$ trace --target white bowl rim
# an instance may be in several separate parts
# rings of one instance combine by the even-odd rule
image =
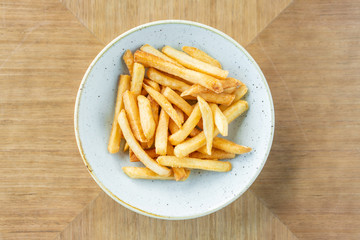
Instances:
[[[267,82],[259,66],[252,57],[241,45],[228,35],[214,28],[207,25],[192,21],[184,20],[161,20],[159,21],[155,21],[140,25],[129,30],[120,35],[106,45],[98,55],[94,59],[89,66],[82,80],[78,90],[75,104],[74,117],[74,127],[76,140],[79,151],[85,165],[88,171],[97,184],[101,187],[102,190],[118,203],[131,210],[143,215],[160,219],[171,220],[183,220],[196,218],[210,214],[215,212],[230,204],[244,194],[254,182],[262,170],[266,162],[270,152],[273,140],[275,128],[275,112],[271,93]],[[82,90],[93,67],[106,51],[107,51],[117,42],[128,35],[141,29],[156,25],[160,25],[163,24],[181,24],[197,26],[213,32],[221,36],[232,43],[243,52],[254,65],[259,73],[268,93],[269,101],[271,108],[271,117],[272,123],[271,134],[265,156],[261,163],[261,166],[245,188],[231,199],[216,208],[207,211],[200,214],[182,217],[163,216],[142,210],[122,200],[109,190],[98,178],[93,171],[85,156],[82,146],[78,129],[78,114]]]

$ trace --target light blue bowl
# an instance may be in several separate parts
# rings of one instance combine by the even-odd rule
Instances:
[[[165,219],[187,219],[199,217],[216,211],[228,205],[244,193],[254,181],[264,166],[270,150],[274,133],[274,108],[270,91],[264,76],[259,67],[249,53],[234,40],[225,34],[211,27],[199,23],[179,20],[168,20],[148,23],[137,27],[126,32],[115,39],[104,48],[92,62],[82,80],[76,100],[74,120],[76,140],[83,160],[91,175],[100,187],[117,202],[134,211],[148,216]],[[128,72],[122,60],[122,56],[126,48],[134,51],[144,44],[149,44],[159,49],[166,45],[179,49],[183,46],[193,46],[203,50],[220,61],[224,69],[229,70],[229,76],[237,78],[248,86],[249,91],[245,98],[249,104],[249,110],[242,116],[229,125],[229,139],[239,144],[252,147],[253,151],[230,160],[233,167],[232,171],[223,173],[193,170],[189,178],[184,182],[131,179],[122,172],[121,168],[125,166],[141,166],[141,163],[130,163],[127,153],[110,154],[107,150],[107,146],[112,122],[117,85],[119,75]]]

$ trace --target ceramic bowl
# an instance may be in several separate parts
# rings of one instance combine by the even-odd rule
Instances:
[[[148,23],[132,29],[119,36],[107,45],[91,63],[82,80],[78,93],[75,106],[75,133],[79,151],[88,170],[96,182],[109,196],[122,205],[138,213],[153,217],[165,219],[187,219],[199,217],[216,211],[226,206],[238,198],[249,188],[261,171],[266,161],[271,147],[274,131],[274,107],[269,87],[261,70],[249,53],[234,40],[225,34],[211,27],[195,22],[175,20],[167,20]],[[249,91],[245,98],[249,104],[249,110],[230,125],[228,139],[240,144],[252,147],[253,151],[230,160],[233,167],[230,172],[223,173],[197,170],[193,170],[189,178],[183,182],[154,180],[147,180],[131,179],[120,169],[125,166],[141,166],[141,163],[129,163],[128,153],[110,154],[107,150],[107,144],[112,123],[118,76],[128,72],[122,60],[122,55],[127,48],[134,51],[146,43],[160,49],[166,44],[178,49],[185,45],[200,48],[221,62],[224,69],[229,70],[229,76],[239,79],[248,86]]]

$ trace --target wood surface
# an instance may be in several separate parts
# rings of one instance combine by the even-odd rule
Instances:
[[[150,1],[58,0],[0,0],[0,160],[0,239],[360,239],[360,66],[360,1],[343,1],[297,0],[293,2],[281,0],[271,1]],[[160,19],[187,19],[207,24],[223,31],[245,46],[259,64],[267,79],[273,95],[276,115],[276,131],[272,150],[264,169],[249,191],[229,206],[211,215],[188,221],[164,221],[136,214],[116,203],[99,189],[84,167],[76,146],[73,127],[73,110],[77,89],[88,65],[105,44],[121,33],[139,24]]]
[[[101,193],[95,200],[88,205],[80,215],[76,217],[55,240],[80,239],[137,239],[141,240],[176,239],[270,239],[281,239],[298,240],[279,219],[273,214],[268,209],[252,192],[247,191],[243,196],[229,206],[212,215],[190,220],[174,221],[162,220],[141,216],[121,206],[111,199],[105,193]]]
[[[141,24],[153,21],[168,19],[176,19],[196,21],[216,28],[226,33],[237,40],[241,45],[246,45],[276,17],[292,0],[225,0],[221,1],[207,0],[198,1],[190,0],[128,0],[124,1],[112,0],[59,0],[102,42],[106,44],[122,33]]]

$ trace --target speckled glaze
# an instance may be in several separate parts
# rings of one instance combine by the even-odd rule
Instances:
[[[274,109],[270,91],[264,76],[255,61],[240,45],[227,35],[215,29],[205,25],[193,22],[176,20],[168,20],[149,23],[135,28],[117,37],[103,49],[90,65],[81,83],[78,93],[75,106],[75,133],[79,149],[85,164],[91,175],[102,189],[115,200],[129,209],[148,216],[166,219],[187,219],[194,218],[212,213],[226,206],[235,200],[247,190],[259,174],[265,163],[271,147],[274,131]],[[245,98],[249,103],[249,109],[247,113],[240,117],[229,126],[229,134],[227,138],[240,144],[252,147],[253,151],[230,160],[233,167],[232,171],[223,173],[193,170],[187,181],[183,182],[152,180],[136,180],[128,177],[120,170],[124,166],[141,166],[141,163],[130,163],[127,153],[110,154],[107,150],[107,144],[112,123],[118,76],[128,71],[122,60],[122,55],[126,49],[136,50],[146,43],[160,49],[166,44],[179,49],[184,45],[197,47],[205,51],[220,61],[224,69],[229,70],[229,76],[238,78],[248,86],[249,91]]]

